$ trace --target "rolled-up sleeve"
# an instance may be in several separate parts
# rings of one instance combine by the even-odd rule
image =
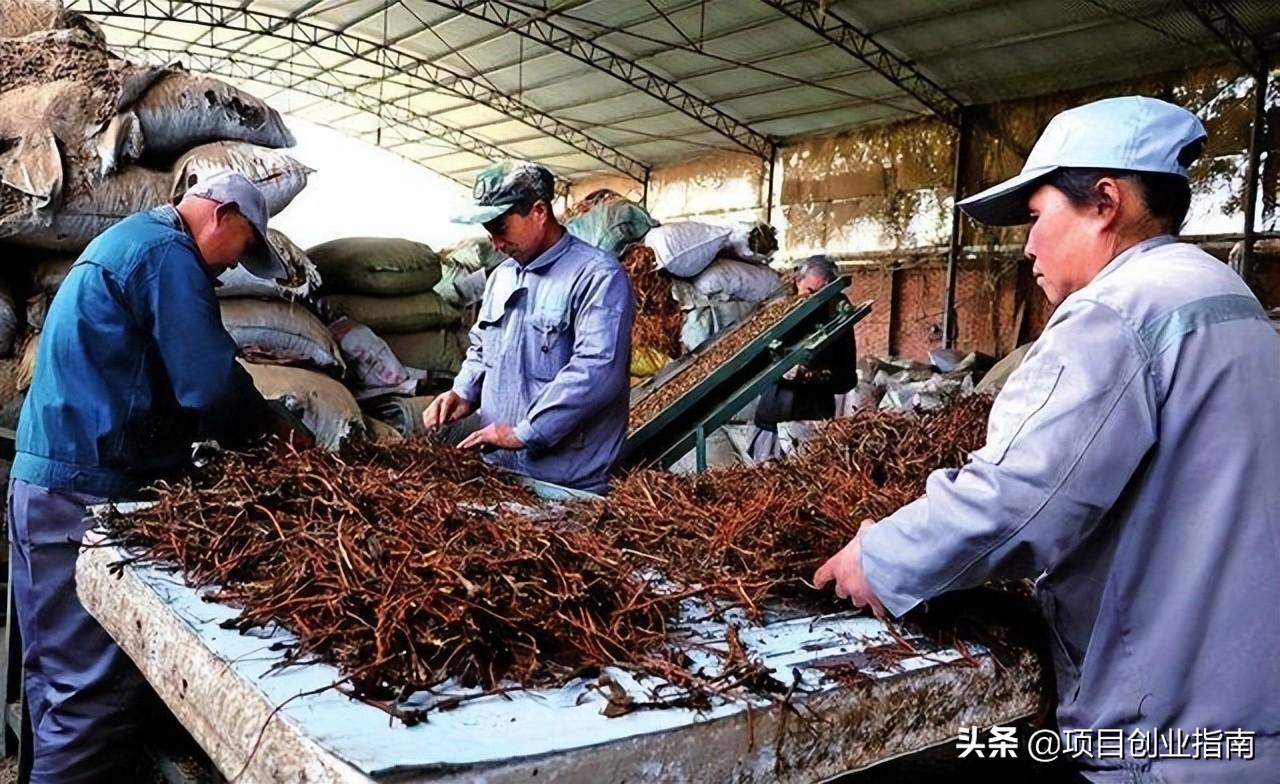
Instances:
[[[628,386],[631,333],[634,316],[633,296],[629,280],[620,268],[614,266],[593,272],[582,294],[574,304],[573,324],[574,340],[572,354],[568,362],[540,391],[531,403],[528,413],[515,427],[515,433],[528,447],[535,450],[552,448],[610,401],[618,401]]]
[[[899,617],[923,601],[952,590],[973,587],[996,575],[1033,577],[1054,566],[1073,545],[1086,536],[1114,504],[1156,440],[1156,403],[1147,354],[1137,334],[1115,311],[1097,301],[1068,301],[999,395],[992,409],[986,444],[963,468],[937,471],[927,480],[925,496],[863,531],[861,547],[863,571],[884,607]]]

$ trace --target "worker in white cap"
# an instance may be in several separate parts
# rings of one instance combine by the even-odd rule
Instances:
[[[184,464],[195,440],[240,441],[271,425],[270,409],[235,359],[236,345],[223,327],[213,285],[217,274],[240,262],[260,277],[281,277],[285,267],[266,241],[267,207],[260,191],[239,173],[214,174],[187,192],[179,204],[132,215],[97,237],[76,260],[50,306],[42,332],[35,375],[20,416],[8,495],[8,514],[13,597],[23,646],[24,688],[34,739],[32,782],[128,781],[139,724],[134,709],[143,681],[130,660],[80,604],[76,594],[75,565],[89,505],[130,497],[145,485]]]
[[[1191,200],[1187,168],[1203,147],[1206,132],[1194,114],[1158,99],[1127,97],[1099,101],[1061,113],[1050,122],[1018,176],[960,202],[959,207],[978,220],[995,225],[1031,224],[1024,251],[1042,291],[1058,308],[993,405],[986,443],[961,469],[935,472],[927,481],[926,495],[879,522],[867,521],[852,542],[818,569],[813,580],[860,605],[899,616],[933,597],[999,577],[1032,577],[1050,632],[1057,691],[1058,752],[1085,782],[1244,783],[1276,782],[1280,761],[1280,458],[1280,340],[1248,286],[1223,263],[1177,237]],[[1124,741],[1102,752],[1101,732]]]

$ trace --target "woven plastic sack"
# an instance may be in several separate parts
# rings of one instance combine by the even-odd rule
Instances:
[[[728,327],[744,320],[758,307],[757,303],[738,301],[713,302],[686,310],[681,335],[681,343],[687,351],[691,351],[712,338]]]
[[[470,271],[479,270],[491,271],[509,257],[493,248],[490,240],[483,238],[473,238],[461,242],[440,252],[445,264],[459,267]]]
[[[227,170],[239,172],[258,186],[266,201],[270,214],[275,215],[281,211],[305,188],[311,169],[290,156],[277,150],[241,142],[214,142],[194,148],[180,158],[174,167],[170,192],[171,200],[176,201],[188,190],[209,176]]]
[[[305,365],[341,376],[345,371],[345,364],[338,346],[327,327],[313,314],[301,305],[275,301],[245,298],[241,299],[225,299],[220,301],[223,324],[245,356],[258,363]]]
[[[644,236],[644,244],[654,251],[658,267],[672,276],[686,278],[696,276],[708,267],[725,247],[730,235],[730,228],[695,222],[682,222],[661,225],[651,230]]]
[[[394,296],[429,292],[441,279],[441,259],[428,245],[410,240],[395,238],[354,237],[332,240],[308,249],[307,254],[320,272],[325,293]]]
[[[585,213],[569,219],[564,224],[567,231],[585,242],[617,255],[629,244],[640,241],[657,224],[639,204],[623,199],[616,199],[601,202],[593,206]]]
[[[468,333],[465,328],[443,329],[401,334],[385,334],[383,338],[394,354],[408,367],[439,373],[456,374],[460,369],[469,345]]]
[[[268,228],[267,240],[285,262],[287,277],[279,282],[258,277],[249,271],[241,264],[222,273],[218,278],[219,286],[215,291],[219,298],[251,297],[292,301],[306,299],[320,288],[321,276],[304,251],[278,230]]]
[[[729,259],[717,259],[692,281],[694,289],[704,298],[711,301],[734,301],[761,302],[779,293],[785,286],[779,274],[767,266]]]
[[[138,166],[129,166],[106,178],[94,188],[69,197],[46,224],[28,226],[9,239],[20,244],[42,249],[78,253],[93,239],[116,223],[134,213],[160,206],[169,202],[170,175]]]
[[[240,360],[252,378],[259,392],[268,400],[283,400],[286,406],[297,413],[314,435],[318,446],[335,451],[350,439],[364,437],[365,432],[362,412],[353,396],[341,383],[323,374],[302,368],[251,363]]]
[[[369,327],[385,337],[387,333],[397,334],[459,326],[462,320],[462,314],[433,291],[395,297],[378,297],[353,294],[335,294],[320,298],[321,307],[327,312],[335,316],[344,316]]]

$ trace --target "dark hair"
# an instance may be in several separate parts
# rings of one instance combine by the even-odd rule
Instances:
[[[521,200],[514,205],[509,212],[522,216],[527,216],[538,201],[546,201],[539,197],[528,197]],[[548,201],[548,208],[550,208],[550,204]]]
[[[1097,188],[1098,181],[1105,177],[1128,180],[1136,185],[1149,212],[1154,218],[1162,223],[1167,233],[1177,235],[1181,229],[1189,209],[1191,196],[1190,184],[1187,178],[1177,174],[1119,170],[1066,167],[1059,169],[1046,176],[1045,182],[1061,191],[1075,207],[1093,206],[1101,203],[1105,198]]]
[[[815,276],[821,277],[827,283],[834,281],[839,275],[837,266],[829,256],[823,255],[814,255],[806,259],[800,267],[798,277]]]

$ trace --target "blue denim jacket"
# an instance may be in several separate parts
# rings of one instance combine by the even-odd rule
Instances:
[[[211,280],[176,208],[163,207],[129,217],[97,237],[76,261],[51,304],[43,328],[35,375],[20,416],[12,478],[45,487],[112,497],[126,495],[183,463],[194,439],[239,436],[265,421],[265,403],[246,372],[235,361],[236,345],[224,329]]]
[[[471,347],[452,389],[463,398],[478,403],[482,425],[498,422],[512,425],[527,447],[488,453],[487,460],[533,478],[591,492],[606,491],[608,473],[625,436],[629,406],[629,363],[634,304],[630,281],[614,257],[568,234],[525,267],[509,258],[490,275],[477,323],[470,332]]]

